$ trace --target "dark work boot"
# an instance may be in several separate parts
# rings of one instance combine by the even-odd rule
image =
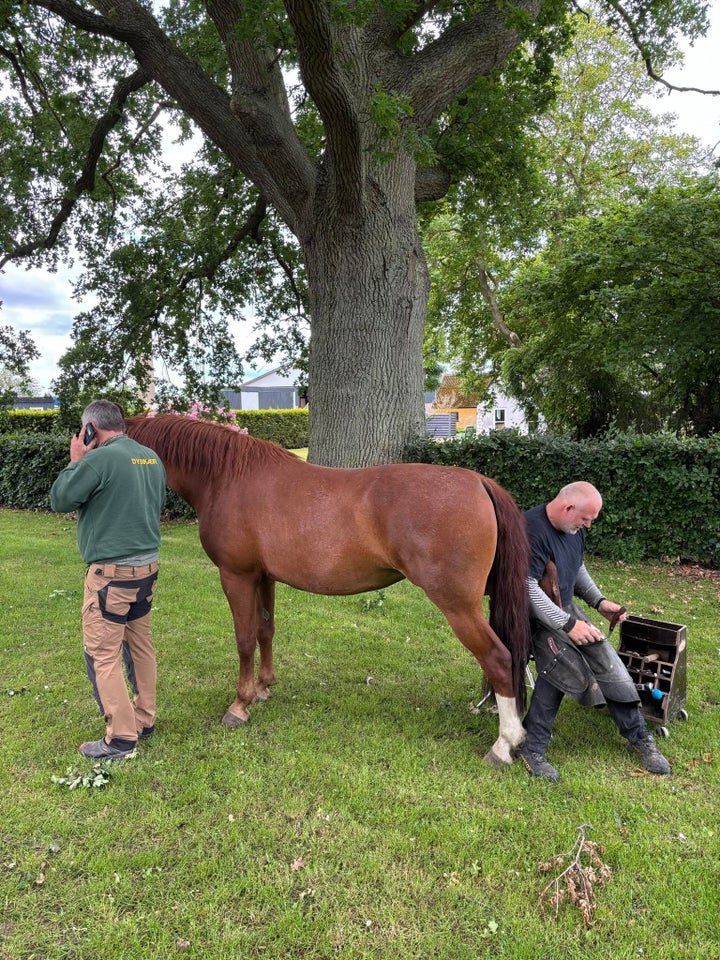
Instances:
[[[515,753],[522,761],[531,775],[535,777],[544,778],[555,783],[560,780],[559,772],[549,763],[544,755],[530,750],[523,745]]]
[[[628,749],[639,756],[642,765],[647,771],[655,774],[664,775],[670,774],[671,770],[670,765],[666,758],[661,754],[656,745],[653,737],[651,733],[647,732],[633,743],[628,743]]]

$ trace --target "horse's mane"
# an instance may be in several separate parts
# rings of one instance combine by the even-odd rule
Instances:
[[[198,476],[208,478],[223,474],[238,475],[252,467],[298,459],[295,455],[276,444],[241,433],[225,425],[209,421],[201,421],[190,417],[173,415],[165,415],[154,417],[131,417],[126,420],[129,436],[154,450],[165,463]]]

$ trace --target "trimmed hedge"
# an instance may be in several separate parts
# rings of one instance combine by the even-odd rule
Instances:
[[[579,442],[541,434],[521,436],[513,431],[497,431],[490,434],[442,442],[423,437],[406,450],[405,461],[464,466],[494,478],[513,494],[521,510],[552,498],[564,484],[582,478],[598,487],[605,501],[602,513],[588,534],[588,550],[603,557],[631,562],[649,559],[687,560],[720,567],[720,435],[704,439],[678,439],[671,435],[620,434],[609,439]],[[67,436],[23,431],[0,435],[0,505],[28,509],[49,509],[49,491],[54,480],[69,459],[69,441]],[[195,514],[183,500],[169,490],[167,509],[170,516],[191,518]],[[297,424],[307,429],[308,420],[306,411],[281,411],[275,425]],[[245,411],[249,432],[257,437],[264,412]],[[287,430],[288,446],[307,446],[307,438]]]
[[[5,410],[0,413],[0,433],[4,433],[16,431],[30,431],[40,433],[50,433],[56,428],[58,417],[58,410],[37,410],[19,409],[17,410]]]
[[[46,435],[29,431],[0,434],[0,504],[17,508],[50,510],[49,492],[52,484],[59,473],[69,462],[69,443],[66,437],[58,435]]]
[[[9,507],[46,510],[50,508],[49,493],[55,478],[69,461],[69,435],[51,432],[57,420],[56,411],[13,411],[5,416],[10,417],[9,432],[0,433],[0,504]],[[308,410],[236,411],[236,419],[239,426],[246,427],[252,436],[272,441],[289,449],[307,447],[309,438],[309,425]],[[168,516],[189,519],[195,517],[193,509],[173,491],[168,490],[166,512]]]
[[[309,415],[308,408],[287,410],[237,410],[233,411],[238,426],[247,428],[250,435],[262,439],[272,441],[288,449],[307,448],[309,441]]]
[[[718,476],[720,437],[680,439],[668,434],[639,435],[631,432],[600,440],[574,441],[542,434],[522,436],[513,431],[497,431],[490,434],[438,443],[424,437],[408,447],[405,460],[463,466],[494,478],[511,493],[522,510],[551,499],[564,484],[580,479],[593,483],[603,495],[604,508],[588,534],[588,551],[603,557],[631,562],[646,560],[688,560],[713,566],[720,566],[720,480]]]
[[[246,427],[251,435],[256,437],[274,442],[288,449],[306,448],[309,442],[309,409],[305,409],[232,411],[236,422],[240,427]],[[49,433],[56,428],[58,420],[58,411],[13,410],[0,413],[0,433],[26,431]]]

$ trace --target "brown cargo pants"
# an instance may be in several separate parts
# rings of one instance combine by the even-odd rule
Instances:
[[[140,566],[123,566],[106,563],[90,564],[86,573],[82,618],[84,651],[90,679],[107,726],[106,739],[136,740],[141,729],[154,725],[156,709],[156,659],[150,631],[150,612],[158,575],[158,566],[157,562]],[[131,703],[123,670],[123,658],[128,666],[134,697]]]

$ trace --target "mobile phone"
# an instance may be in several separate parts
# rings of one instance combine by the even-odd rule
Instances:
[[[88,446],[96,436],[96,431],[92,423],[88,423],[85,428],[83,439],[84,446]]]

